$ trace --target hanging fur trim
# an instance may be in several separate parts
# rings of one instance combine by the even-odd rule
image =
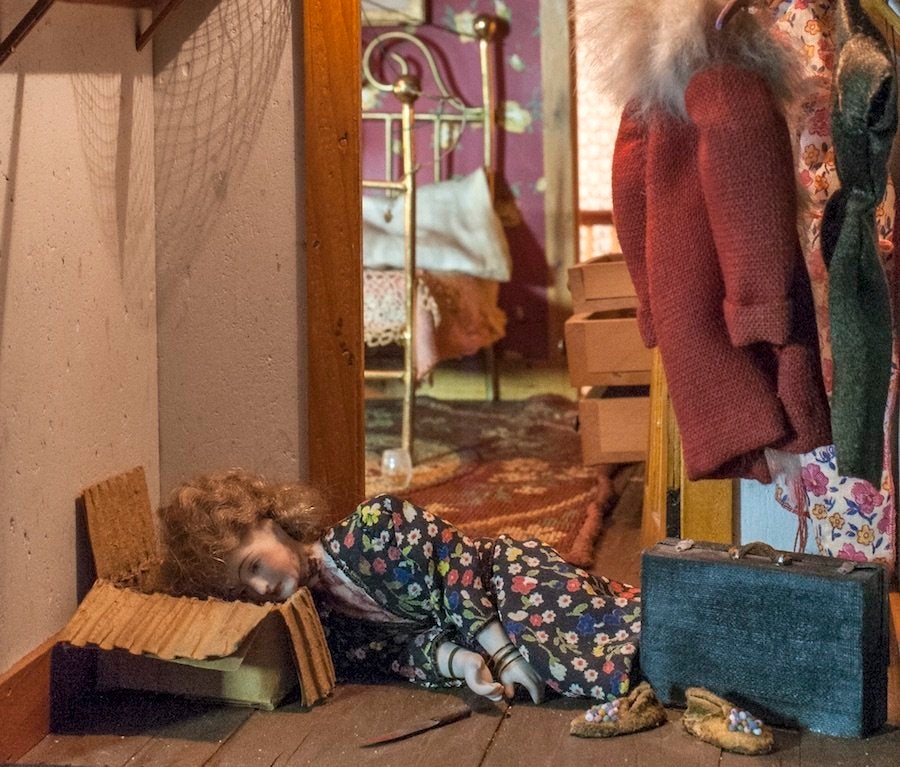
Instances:
[[[576,5],[579,44],[588,46],[593,81],[607,83],[606,92],[619,106],[632,101],[642,111],[657,107],[685,117],[684,92],[693,74],[710,65],[730,64],[758,72],[785,106],[797,90],[799,66],[790,64],[794,55],[769,31],[772,19],[770,12],[762,6],[755,13],[743,12],[736,13],[722,31],[715,30],[715,21],[726,0],[721,0],[580,0]]]

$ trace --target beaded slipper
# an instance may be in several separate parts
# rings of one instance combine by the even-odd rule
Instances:
[[[627,695],[609,702],[593,706],[583,714],[573,719],[570,725],[570,734],[580,737],[606,737],[637,732],[661,725],[666,721],[666,713],[648,682],[642,682]]]
[[[767,753],[772,750],[774,743],[773,733],[769,727],[746,711],[738,708],[728,701],[702,688],[688,688],[685,692],[687,703],[687,709],[682,719],[683,726],[688,732],[704,741],[731,752],[750,755]]]

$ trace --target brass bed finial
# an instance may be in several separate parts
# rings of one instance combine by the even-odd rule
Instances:
[[[479,39],[490,41],[496,36],[499,28],[499,22],[497,17],[486,14],[480,14],[475,19],[473,23],[473,29],[475,36]]]
[[[414,103],[422,93],[420,78],[416,75],[407,73],[399,76],[394,82],[392,89],[393,94],[401,103],[408,104]]]

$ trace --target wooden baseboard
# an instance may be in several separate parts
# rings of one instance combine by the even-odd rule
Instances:
[[[889,634],[890,648],[890,662],[888,670],[888,724],[900,727],[900,592],[891,592],[889,598],[890,630]]]
[[[50,682],[52,649],[57,642],[55,635],[49,639],[17,663],[7,672],[0,677],[0,721],[3,725],[0,729],[0,762],[9,762],[17,760],[43,739],[50,732]]]

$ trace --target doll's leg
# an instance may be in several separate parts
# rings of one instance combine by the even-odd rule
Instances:
[[[524,657],[550,688],[564,695],[610,700],[627,692],[640,629],[640,607],[639,590],[587,572],[564,561],[555,550],[536,541],[518,541],[502,536],[495,546],[492,562],[492,581],[504,632],[517,646]]]
[[[484,659],[480,654],[449,641],[445,641],[438,647],[436,655],[438,668],[443,676],[450,678],[464,679],[467,685],[472,691],[493,701],[503,700],[504,688],[502,684],[494,680]]]

